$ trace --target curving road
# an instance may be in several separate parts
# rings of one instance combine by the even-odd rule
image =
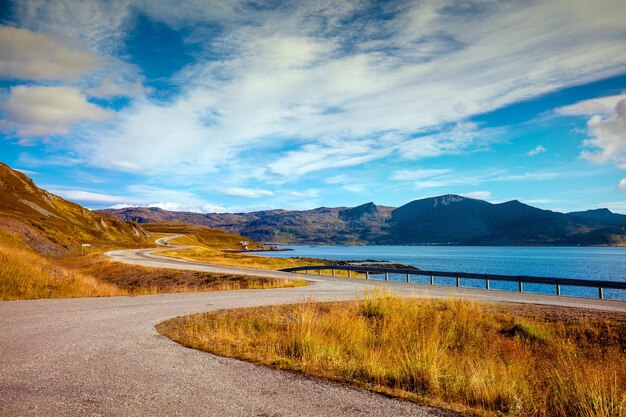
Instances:
[[[78,416],[82,415],[279,416],[401,415],[424,416],[445,416],[451,413],[389,398],[339,384],[266,368],[185,348],[156,333],[154,326],[168,318],[200,311],[295,302],[312,297],[318,300],[343,300],[360,296],[368,285],[384,285],[399,293],[425,297],[442,297],[459,296],[471,299],[548,303],[621,311],[625,311],[625,303],[525,295],[493,291],[441,288],[398,283],[369,282],[353,279],[310,277],[312,286],[271,290],[247,290],[204,293],[169,294],[150,296],[13,301],[0,303],[0,415]],[[142,265],[226,273],[248,274],[291,278],[303,276],[288,273],[196,264],[192,262],[158,257],[153,250],[111,251],[112,259]]]

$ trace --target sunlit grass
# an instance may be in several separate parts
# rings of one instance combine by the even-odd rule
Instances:
[[[77,297],[123,295],[127,292],[113,285],[99,280],[89,275],[61,267],[54,261],[41,257],[22,245],[16,239],[10,238],[5,234],[0,242],[0,300],[34,299],[40,298]]]
[[[180,292],[192,292],[245,289],[260,289],[293,287],[306,285],[305,280],[293,280],[230,274],[222,274],[185,270],[147,267],[127,264],[120,262],[113,262],[101,255],[86,257],[69,258],[61,261],[66,267],[92,276],[104,282],[111,283],[132,295],[137,295]]]
[[[291,280],[179,270],[153,268],[114,262],[97,253],[79,257],[68,257],[61,259],[47,259],[35,253],[17,237],[11,233],[0,231],[0,300],[102,296],[139,295],[180,292],[191,292],[248,289],[260,289],[292,287],[306,285],[305,280]]]
[[[626,416],[626,320],[614,321],[588,318],[546,321],[528,316],[521,317],[501,308],[462,301],[441,301],[406,299],[384,295],[374,295],[360,301],[341,303],[306,302],[295,305],[245,309],[193,315],[168,321],[158,326],[159,331],[184,345],[223,355],[351,383],[379,392],[478,415],[571,416]]]

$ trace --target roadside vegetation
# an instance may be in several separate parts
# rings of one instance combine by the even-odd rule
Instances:
[[[242,236],[230,234],[222,231],[199,226],[176,223],[150,223],[142,226],[152,233],[167,233],[184,234],[184,236],[169,240],[172,244],[184,246],[193,246],[192,248],[182,249],[175,249],[159,252],[158,255],[198,262],[212,263],[221,265],[274,270],[278,270],[293,267],[332,264],[329,260],[313,258],[280,258],[257,255],[253,253],[238,252],[241,248],[238,242],[249,241],[249,250],[267,250],[269,247]],[[364,274],[352,272],[352,278],[364,277]],[[337,270],[336,276],[347,276],[347,272]]]
[[[0,229],[0,301],[24,299],[131,295],[245,289],[281,288],[306,285],[304,280],[286,280],[249,276],[218,274],[179,270],[152,268],[113,262],[100,253],[105,250],[122,249],[113,244],[95,248],[94,253],[82,257],[76,256],[53,259],[44,257],[36,253],[14,234]]]
[[[55,260],[45,258],[35,253],[24,245],[15,237],[5,232],[0,231],[0,300],[34,299],[40,298],[77,297],[125,295],[125,291],[114,285],[100,281],[94,277],[76,270],[69,270],[59,266]]]
[[[554,307],[482,304],[454,300],[444,301],[407,299],[381,294],[371,294],[361,301],[334,303],[305,302],[293,305],[243,309],[191,315],[167,321],[157,327],[161,333],[186,346],[222,355],[353,384],[375,391],[435,406],[456,410],[468,415],[551,416],[586,416],[591,417],[626,416],[626,315],[615,313],[600,313]]]
[[[96,278],[100,281],[111,284],[131,295],[139,295],[181,292],[193,292],[246,289],[260,289],[294,287],[307,285],[304,280],[292,280],[250,276],[212,273],[195,271],[145,267],[117,262],[113,262],[101,255],[97,255],[90,257],[74,258],[63,260],[62,264],[73,270],[80,271]]]

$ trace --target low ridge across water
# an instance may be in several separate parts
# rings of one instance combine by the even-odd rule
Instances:
[[[542,276],[626,282],[626,247],[482,247],[454,246],[285,246],[293,251],[267,253],[262,256],[287,257],[313,257],[334,260],[383,260],[392,263],[410,265],[426,270],[511,275]],[[563,287],[562,295],[597,297],[597,291],[591,288]],[[526,285],[525,290],[531,292],[554,293],[554,286],[540,285]],[[624,291],[608,290],[604,292],[606,298],[626,299]],[[517,290],[516,284],[493,282],[491,288]],[[471,280],[463,280],[462,285],[480,287],[483,283]],[[454,279],[439,278],[435,283],[454,285]],[[404,280],[404,275],[395,276],[391,275],[389,279]],[[416,276],[415,282],[421,282]]]

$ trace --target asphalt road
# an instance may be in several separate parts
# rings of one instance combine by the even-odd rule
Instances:
[[[312,297],[318,300],[344,300],[360,296],[368,285],[381,285],[403,294],[427,297],[459,297],[483,300],[533,302],[625,311],[626,303],[526,295],[521,299],[518,294],[479,290],[461,290],[397,283],[366,282],[355,279],[312,277],[312,286],[271,290],[255,290],[156,295],[151,296],[11,301],[0,303],[0,415],[76,416],[91,415],[270,416],[300,416],[383,415],[442,416],[450,413],[389,398],[339,384],[258,366],[185,348],[158,334],[153,327],[168,318],[203,311],[294,302]],[[206,265],[159,257],[146,250],[112,251],[111,258],[126,262],[153,266],[298,278],[295,274]]]

